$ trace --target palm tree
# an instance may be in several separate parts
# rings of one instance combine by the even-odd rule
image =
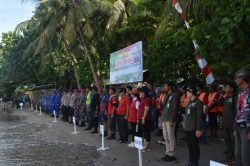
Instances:
[[[32,52],[33,50],[34,55],[40,54],[49,50],[51,50],[51,45],[54,46],[58,45],[57,42],[63,42],[66,54],[71,55],[72,59],[76,59],[73,48],[81,48],[88,59],[93,76],[96,83],[99,88],[99,82],[97,78],[92,58],[89,52],[87,40],[93,36],[94,32],[91,26],[91,21],[89,17],[96,8],[100,8],[103,10],[108,10],[109,3],[105,1],[98,1],[94,4],[89,1],[75,1],[65,0],[61,1],[57,0],[58,1],[39,1],[39,6],[36,12],[35,17],[28,22],[23,23],[17,26],[17,31],[29,25],[36,28],[40,29],[41,33],[28,47],[27,52]],[[75,76],[79,83],[79,78],[77,73],[75,69]],[[76,64],[73,60],[73,64],[76,65]]]

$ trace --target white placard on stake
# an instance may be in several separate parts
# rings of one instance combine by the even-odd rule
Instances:
[[[42,109],[40,105],[40,111],[39,115],[42,115]]]
[[[72,122],[73,120],[74,132],[72,132],[72,134],[76,134],[80,133],[76,131],[76,120],[74,116],[73,115]]]
[[[56,111],[55,110],[53,111],[54,117],[54,121],[52,122],[57,122],[56,117]]]
[[[229,166],[221,163],[220,163],[210,160],[210,166]]]
[[[109,147],[105,147],[104,142],[104,132],[105,134],[104,130],[104,126],[102,125],[100,125],[100,132],[102,136],[102,140],[101,145],[102,143],[101,147],[97,148],[97,151],[104,151],[109,149]]]
[[[23,103],[19,103],[19,105],[21,108],[22,110],[23,108]]]
[[[138,150],[139,165],[140,166],[142,166],[142,149],[144,148],[143,145],[143,139],[140,137],[135,136],[134,138],[134,142],[135,146]]]
[[[31,107],[30,109],[32,112],[33,108],[33,104],[31,102]]]
[[[134,139],[134,143],[136,148],[142,150],[144,148],[143,145],[143,139],[140,137],[135,136]]]
[[[100,125],[100,134],[104,135],[104,126],[102,125]]]

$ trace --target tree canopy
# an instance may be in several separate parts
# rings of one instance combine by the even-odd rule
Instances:
[[[94,80],[98,82],[96,72],[100,73],[100,83],[109,78],[109,54],[139,41],[143,42],[144,69],[149,69],[152,75],[149,80],[159,85],[166,79],[176,79],[180,78],[189,79],[197,78],[204,79],[195,59],[195,51],[192,45],[192,39],[196,39],[200,45],[199,51],[205,57],[211,66],[216,79],[221,80],[228,79],[238,68],[250,68],[250,47],[248,46],[250,38],[250,0],[228,0],[220,1],[206,0],[202,1],[194,0],[179,0],[192,27],[188,31],[183,24],[179,15],[172,6],[171,1],[159,0],[98,0],[94,1],[88,0],[56,0],[50,1],[38,0],[34,15],[31,19],[17,25],[15,32],[3,33],[0,46],[0,85],[1,93],[12,92],[17,86],[27,84],[43,84],[56,82],[66,88],[81,87],[88,85]]]

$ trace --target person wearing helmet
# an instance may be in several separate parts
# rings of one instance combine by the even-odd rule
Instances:
[[[189,152],[189,161],[188,166],[199,166],[200,151],[199,144],[199,138],[200,138],[202,134],[203,118],[203,105],[202,103],[196,95],[197,91],[195,86],[191,85],[189,85],[186,89],[187,93],[188,103],[185,109],[185,116],[186,114],[184,129],[186,132],[186,138],[188,146]]]
[[[236,165],[239,166],[249,166],[250,164],[250,156],[249,158],[250,150],[250,72],[244,69],[240,69],[242,70],[237,71],[235,75],[235,80],[236,84],[241,90],[238,94],[237,102],[237,106],[235,122],[236,122],[235,129],[235,155]]]

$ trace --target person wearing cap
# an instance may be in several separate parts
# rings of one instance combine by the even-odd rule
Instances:
[[[147,87],[146,86],[142,86],[144,87],[139,88],[140,99],[141,101],[139,105],[139,108],[137,112],[137,118],[138,130],[142,131],[140,134],[140,131],[138,135],[143,137],[144,143],[144,150],[143,148],[142,152],[147,152],[151,150],[150,148],[151,134],[151,115],[150,110],[151,104],[152,102],[150,97],[149,96],[149,91]]]
[[[186,114],[184,129],[186,133],[186,138],[188,146],[189,152],[189,159],[188,166],[199,166],[200,151],[199,144],[199,139],[202,133],[203,121],[203,107],[202,103],[196,96],[197,91],[196,90],[195,86],[191,85],[190,85],[186,88],[187,92],[187,96],[189,100],[189,101],[185,109],[185,116]]]
[[[127,122],[129,109],[131,102],[130,97],[126,94],[126,90],[125,88],[121,88],[119,92],[120,100],[117,110],[117,122],[118,128],[120,139],[120,143],[126,143],[128,140],[128,120]]]
[[[135,147],[134,142],[134,138],[136,135],[137,117],[137,110],[138,112],[140,102],[139,97],[139,91],[137,89],[133,89],[130,94],[132,98],[132,102],[131,103],[128,115],[128,120],[132,137],[132,140],[130,144],[127,145],[132,148],[134,148]]]
[[[235,79],[236,85],[242,90],[238,93],[237,106],[235,122],[236,123],[235,128],[235,155],[236,165],[239,166],[249,166],[250,164],[250,156],[249,158],[250,152],[250,71],[243,69],[238,70],[235,75]]]
[[[174,91],[174,85],[172,81],[166,81],[163,86],[166,94],[166,96],[164,100],[163,107],[164,109],[162,115],[162,120],[163,132],[165,143],[166,149],[165,156],[160,159],[163,160],[167,162],[175,161],[176,159],[175,155],[176,153],[176,135],[175,137],[176,121],[177,121],[180,107],[180,95]]]

